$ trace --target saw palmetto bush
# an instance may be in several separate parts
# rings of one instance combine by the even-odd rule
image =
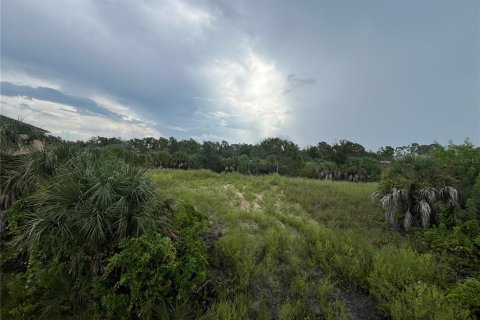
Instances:
[[[39,187],[40,184],[56,174],[58,169],[65,163],[75,157],[79,150],[77,147],[67,142],[62,142],[49,147],[40,151],[34,150],[24,155],[6,157],[2,159],[2,166],[5,165],[5,170],[2,170],[2,190],[14,190],[17,194],[17,198],[27,196]]]
[[[28,196],[38,189],[40,185],[56,174],[58,169],[64,164],[71,160],[78,153],[79,149],[70,143],[64,142],[47,147],[43,150],[32,150],[28,153],[20,155],[13,154],[4,150],[0,155],[0,230],[3,230],[6,218],[4,213],[12,204],[17,199]]]
[[[380,184],[380,190],[372,195],[373,199],[380,200],[382,207],[385,211],[385,217],[394,227],[402,227],[407,230],[416,225],[427,227],[439,223],[441,219],[454,223],[463,218],[462,211],[456,209],[458,205],[458,192],[452,185],[455,181],[443,172],[441,164],[436,160],[426,156],[419,156],[409,155],[394,161],[388,169],[384,171]]]
[[[95,153],[100,151],[87,150],[82,152],[58,170],[57,175],[50,180],[48,184],[41,188],[26,200],[25,206],[29,209],[22,218],[24,222],[15,241],[30,246],[40,242],[43,236],[53,236],[58,242],[84,246],[91,248],[99,248],[109,243],[118,241],[127,237],[139,235],[148,231],[167,232],[169,215],[173,212],[173,200],[159,193],[144,173],[144,169],[130,165],[107,156],[100,156]]]
[[[18,318],[64,318],[70,314],[90,314],[98,311],[94,299],[101,299],[103,292],[94,291],[94,284],[99,282],[112,256],[122,250],[120,243],[124,240],[130,240],[145,234],[161,238],[167,236],[176,239],[170,223],[175,207],[173,198],[163,195],[145,174],[145,170],[128,164],[96,148],[80,150],[63,164],[56,164],[53,175],[46,179],[29,195],[14,203],[8,211],[8,242],[6,246],[8,254],[2,257],[2,272],[11,277],[6,280],[8,299],[12,302],[8,314]],[[121,277],[123,270],[118,270],[116,276]]]

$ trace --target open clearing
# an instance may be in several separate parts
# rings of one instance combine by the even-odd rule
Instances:
[[[370,195],[377,187],[375,183],[357,183],[323,181],[281,177],[276,175],[264,176],[247,176],[236,174],[217,174],[206,171],[180,171],[162,170],[150,172],[159,187],[173,193],[181,201],[207,216],[209,221],[210,263],[214,272],[211,280],[213,289],[220,299],[214,306],[216,315],[231,319],[246,317],[292,319],[297,314],[329,318],[378,319],[376,300],[368,294],[370,285],[368,280],[375,254],[386,247],[407,246],[409,241],[390,231],[385,225],[380,207],[370,201]]]

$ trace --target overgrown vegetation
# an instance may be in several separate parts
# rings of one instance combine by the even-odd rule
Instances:
[[[383,148],[375,155],[368,154],[361,146],[344,141],[333,146],[324,143],[300,151],[294,143],[278,139],[268,139],[256,146],[243,145],[249,154],[238,151],[242,145],[167,141],[166,148],[147,147],[139,152],[93,140],[86,144],[61,142],[16,155],[18,129],[2,127],[8,145],[1,149],[1,316],[7,319],[336,319],[388,317],[394,319],[473,319],[480,315],[480,150],[471,144],[421,146],[413,144],[408,148]],[[198,151],[187,154],[188,168],[205,167],[220,171],[238,171],[218,173],[206,170],[151,170],[165,164],[161,157],[179,156],[184,144]],[[380,193],[389,222],[385,222],[382,205],[369,199],[377,189]],[[349,181],[332,182],[327,180],[373,180],[381,176],[380,182],[353,183]],[[176,158],[174,168],[185,168],[184,163]],[[318,179],[284,177],[279,174],[313,177]],[[268,175],[245,175],[238,172],[272,173]],[[344,169],[356,163],[361,165],[352,171]],[[391,161],[381,168],[378,159]],[[361,173],[366,170],[365,179],[356,179]],[[150,144],[166,142],[153,139]]]
[[[215,303],[213,311],[234,319],[234,314],[240,314],[239,318],[279,318],[283,314],[295,314],[292,319],[324,316],[333,312],[333,319],[353,316],[362,318],[384,315],[397,319],[421,319],[431,317],[441,319],[472,319],[478,307],[478,276],[462,276],[437,251],[422,249],[422,244],[413,231],[405,236],[384,223],[380,206],[370,201],[370,194],[377,188],[377,184],[355,184],[344,182],[335,183],[311,180],[286,178],[277,176],[255,177],[227,174],[214,174],[203,171],[161,171],[152,173],[161,186],[171,186],[177,197],[188,203],[195,203],[197,210],[208,212],[215,225],[217,237],[211,265],[217,277],[220,302]],[[325,298],[312,298],[317,291],[312,284],[319,286],[325,281],[336,284]],[[298,302],[288,297],[311,297]],[[465,256],[465,260],[475,266],[475,259],[470,260]],[[324,310],[314,303],[328,307]]]
[[[205,312],[208,294],[200,294],[207,277],[206,245],[199,235],[203,232],[203,217],[184,207],[157,187],[145,173],[145,169],[127,164],[105,150],[94,147],[80,148],[67,143],[61,143],[20,155],[12,163],[6,152],[8,170],[2,170],[2,206],[6,209],[4,229],[2,233],[2,289],[2,318],[34,319],[150,319],[168,316],[194,316]]]

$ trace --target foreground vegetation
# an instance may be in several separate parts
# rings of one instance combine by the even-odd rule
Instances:
[[[205,172],[160,171],[151,173],[160,186],[173,188],[176,196],[186,203],[195,203],[197,211],[209,213],[218,239],[215,243],[211,263],[217,281],[218,299],[213,308],[214,314],[220,313],[219,319],[271,318],[298,319],[323,317],[333,319],[356,317],[363,318],[384,315],[397,319],[468,319],[478,306],[479,285],[477,264],[478,252],[462,258],[476,272],[464,279],[452,265],[442,259],[448,256],[420,250],[421,235],[406,237],[389,228],[384,222],[380,206],[367,200],[378,184],[353,184],[345,182],[334,183],[276,176],[252,177],[230,174],[216,174]],[[464,249],[477,250],[479,245],[464,244]],[[465,240],[469,234],[463,234]]]
[[[59,142],[18,154],[19,138],[14,129],[1,126],[0,132],[2,144],[0,162],[1,292],[1,317],[8,319],[358,319],[386,317],[396,319],[473,319],[480,314],[480,150],[469,143],[432,148],[427,155],[399,155],[383,172],[380,182],[358,183],[287,177],[276,174],[256,176],[205,170],[157,170],[142,168],[112,146]],[[373,193],[381,201],[370,201]]]

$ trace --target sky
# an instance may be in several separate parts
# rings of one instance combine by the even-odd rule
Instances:
[[[429,144],[435,141],[444,144],[450,139],[460,144],[467,136],[476,144],[480,144],[480,2],[476,0],[369,1],[270,0],[142,0],[1,0],[1,113],[49,130],[55,135],[72,140],[101,136],[128,138],[149,136],[251,143],[256,143],[267,137],[287,138],[302,146],[313,145],[321,141],[332,143],[345,139],[363,144],[367,149],[374,150],[386,145],[400,146],[412,143]]]

